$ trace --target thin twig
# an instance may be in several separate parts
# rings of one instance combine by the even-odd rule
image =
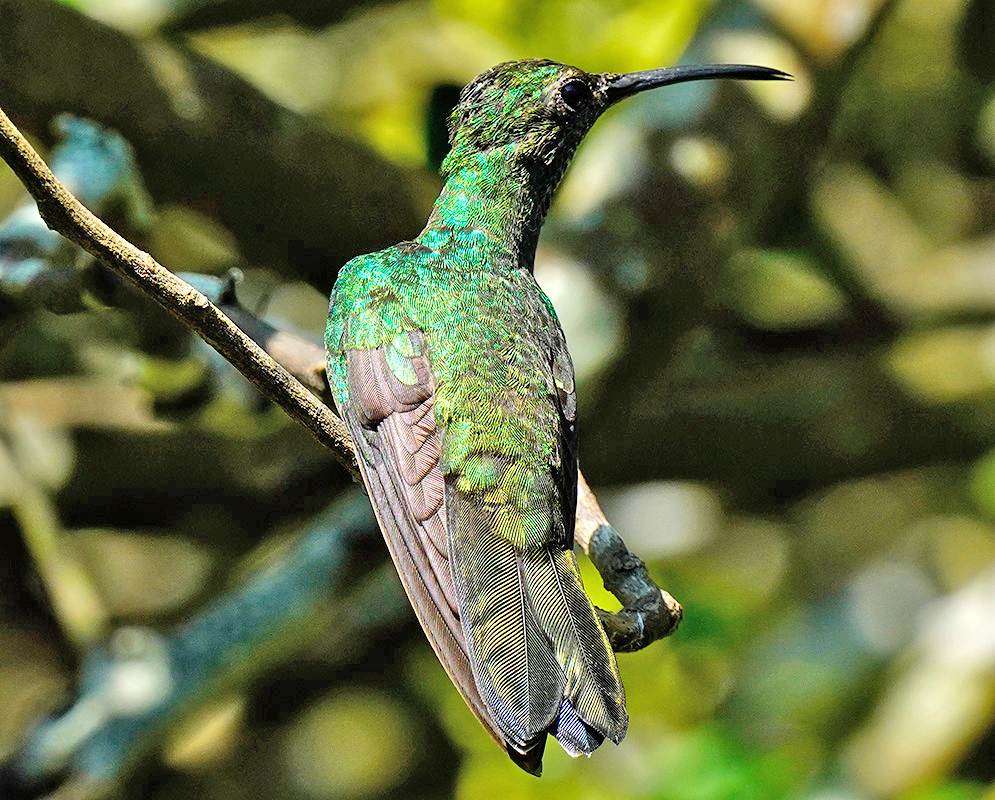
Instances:
[[[0,156],[9,165],[37,202],[41,216],[51,228],[76,243],[110,269],[135,284],[207,341],[268,397],[314,434],[354,476],[357,472],[354,455],[347,429],[331,410],[247,336],[219,309],[202,294],[116,233],[89,211],[60,183],[6,115],[0,109]]]

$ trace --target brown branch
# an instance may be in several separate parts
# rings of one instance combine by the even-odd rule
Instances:
[[[0,157],[9,165],[37,202],[41,216],[51,228],[76,243],[110,269],[135,284],[212,345],[262,392],[315,435],[353,475],[357,474],[351,442],[345,427],[330,409],[262,349],[201,293],[159,264],[149,255],[118,235],[88,210],[60,183],[6,115],[0,109]]]
[[[652,580],[643,561],[628,549],[618,532],[609,523],[582,473],[578,470],[578,505],[575,538],[603,578],[605,587],[624,605],[618,613],[597,609],[600,619],[615,652],[633,652],[675,632],[683,617],[683,609],[673,596],[661,588]]]
[[[324,349],[318,343],[275,327],[246,310],[234,299],[221,298],[217,302],[218,307],[230,320],[305,387],[330,408],[332,401],[331,391],[326,374]]]

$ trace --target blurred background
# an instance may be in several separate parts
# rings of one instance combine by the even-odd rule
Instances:
[[[576,762],[550,744],[541,781],[516,770],[469,713],[425,643],[343,469],[199,340],[43,229],[11,171],[0,167],[0,759],[23,759],[18,791],[67,798],[444,798],[954,800],[995,799],[995,1],[991,0],[411,0],[0,0],[0,104],[86,202],[170,268],[287,332],[320,341],[329,287],[346,259],[417,234],[440,185],[434,171],[445,152],[445,117],[461,85],[499,61],[540,55],[602,72],[706,61],[760,63],[795,74],[793,84],[690,84],[640,96],[605,115],[578,153],[544,229],[535,272],[559,311],[576,361],[583,415],[581,463],[614,525],[686,611],[676,636],[620,660],[632,724],[623,744]],[[585,582],[599,605],[618,608],[587,564]],[[160,703],[181,681],[179,664],[207,664],[185,672],[183,702]],[[312,573],[295,572],[310,551]]]

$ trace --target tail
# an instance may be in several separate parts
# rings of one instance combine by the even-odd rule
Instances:
[[[556,660],[562,670],[566,680],[556,727],[550,731],[570,755],[590,754],[607,738],[618,744],[626,733],[628,721],[624,701],[624,692],[613,652],[592,603],[584,591],[573,552],[549,546],[527,559],[527,580],[536,615],[553,648]]]
[[[539,775],[545,738],[551,733],[570,755],[590,754],[607,738],[617,743],[624,737],[627,725],[623,690],[613,653],[591,603],[584,591],[573,554],[536,533],[549,529],[550,515],[538,513],[521,521],[520,530],[533,532],[522,536],[509,535],[501,511],[448,485],[446,494],[451,567],[475,683],[514,760],[525,770]]]

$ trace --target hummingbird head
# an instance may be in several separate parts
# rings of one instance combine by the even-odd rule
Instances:
[[[622,74],[588,72],[552,61],[536,59],[503,63],[485,71],[463,89],[449,125],[451,149],[441,165],[446,184],[426,229],[457,224],[487,229],[496,234],[517,257],[520,264],[531,269],[540,229],[554,192],[577,147],[598,117],[618,100],[649,89],[675,83],[712,78],[765,79],[790,79],[786,73],[763,67],[736,65],[686,66]]]
[[[448,174],[477,162],[476,155],[496,149],[506,150],[508,158],[532,167],[549,170],[548,180],[557,182],[577,146],[600,115],[619,100],[645,90],[675,83],[714,78],[759,79],[790,79],[789,75],[778,70],[755,66],[731,65],[683,66],[623,74],[589,72],[541,58],[502,63],[485,71],[464,88],[450,119],[450,142],[453,148],[443,165],[443,173]]]

